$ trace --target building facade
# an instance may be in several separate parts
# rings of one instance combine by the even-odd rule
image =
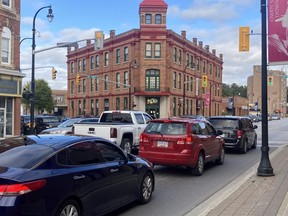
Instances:
[[[286,72],[279,70],[267,70],[267,100],[268,98],[267,105],[268,113],[271,114],[275,113],[280,114],[285,117],[287,113],[287,83]],[[248,77],[247,84],[247,96],[251,108],[251,105],[261,113],[262,101],[262,95],[261,91],[262,81],[262,77],[261,66],[257,65],[258,66],[253,66],[253,76]]]
[[[200,114],[205,116],[222,114],[222,81],[223,55],[216,56],[216,49],[210,50],[209,45],[204,46],[202,41],[198,41],[196,37],[189,41],[186,37],[186,31],[182,31],[180,35],[166,28],[167,4],[162,0],[143,0],[139,6],[139,29],[135,29],[116,35],[115,30],[110,30],[110,37],[104,40],[103,50],[95,50],[93,44],[89,39],[84,47],[68,48],[67,55],[68,90],[67,94],[68,110],[69,117],[81,116],[83,115],[96,116],[105,110],[133,109],[144,111],[156,117],[166,117],[184,115]],[[203,83],[203,75],[207,80]]]
[[[20,0],[1,0],[0,7],[0,45],[1,49],[0,66],[0,139],[16,135],[20,135],[20,115],[21,99],[22,79],[25,75],[20,72],[20,11]]]

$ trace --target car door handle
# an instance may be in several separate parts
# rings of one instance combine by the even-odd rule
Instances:
[[[76,180],[85,178],[85,175],[80,175],[82,176],[74,176],[73,179]]]
[[[110,169],[110,171],[111,173],[118,172],[118,169]]]

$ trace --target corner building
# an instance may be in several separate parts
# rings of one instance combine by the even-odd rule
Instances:
[[[67,55],[68,79],[68,113],[69,117],[82,116],[99,116],[103,110],[114,110],[131,109],[144,111],[156,117],[169,117],[183,115],[201,114],[205,116],[221,114],[223,55],[216,57],[216,50],[209,51],[209,45],[203,46],[203,42],[194,37],[191,41],[186,38],[186,31],[182,31],[180,35],[166,28],[166,18],[168,5],[162,0],[143,0],[139,7],[140,29],[135,29],[116,35],[114,30],[110,30],[110,37],[104,40],[103,50],[94,50],[94,45],[89,39],[84,47],[68,48]],[[202,87],[201,79],[203,75],[207,77],[206,87]],[[77,76],[81,78],[77,85]]]
[[[26,75],[20,72],[20,0],[2,0],[0,3],[0,45],[1,51],[0,56],[0,139],[11,137],[16,135],[20,135],[20,117],[22,90],[22,79]]]

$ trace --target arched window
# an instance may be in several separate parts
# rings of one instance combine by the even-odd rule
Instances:
[[[7,64],[11,64],[11,30],[9,28],[5,27],[3,28],[2,37],[1,46],[2,50],[1,51],[2,63]]]
[[[156,14],[155,17],[155,24],[162,24],[162,15],[160,14]]]
[[[146,14],[145,17],[145,24],[152,24],[152,15],[150,14]]]

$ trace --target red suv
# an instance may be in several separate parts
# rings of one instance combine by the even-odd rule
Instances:
[[[205,163],[212,161],[214,161],[221,166],[224,162],[225,156],[225,147],[223,139],[220,135],[222,134],[222,131],[216,131],[214,127],[207,121],[197,119],[179,118],[167,118],[163,119],[155,119],[150,121],[143,132],[140,136],[139,156],[147,159],[154,164],[173,166],[185,166],[191,170],[194,175],[200,176],[203,172]]]

